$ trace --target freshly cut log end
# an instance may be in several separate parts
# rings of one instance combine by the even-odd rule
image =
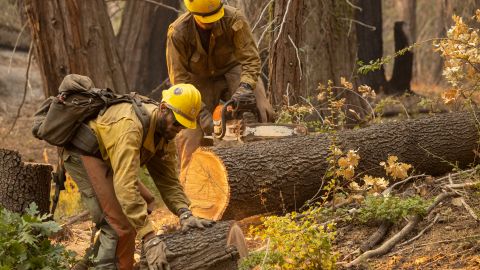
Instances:
[[[230,199],[230,188],[226,168],[222,161],[214,152],[210,151],[206,148],[199,148],[193,154],[187,169],[182,171],[180,178],[186,193],[191,202],[190,208],[195,216],[215,220],[219,220],[222,216],[227,206]]]
[[[248,254],[244,236],[238,225],[233,221],[218,222],[209,228],[203,229],[192,229],[186,232],[177,232],[170,234],[160,235],[159,237],[166,245],[168,250],[167,257],[172,270],[233,270],[238,269],[238,260]]]
[[[0,149],[0,191],[0,205],[11,211],[21,213],[34,201],[37,205],[40,213],[48,213],[50,203],[49,199],[50,193],[50,186],[52,166],[48,164],[30,163],[23,162],[19,153],[16,151],[4,149]]]

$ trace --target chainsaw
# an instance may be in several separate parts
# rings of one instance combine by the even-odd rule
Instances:
[[[307,134],[307,128],[301,125],[289,124],[265,123],[260,123],[260,115],[257,108],[254,96],[250,97],[247,96],[228,101],[223,104],[219,104],[215,109],[213,113],[213,121],[214,127],[213,138],[217,140],[230,141],[238,141],[243,142],[288,137],[302,136]]]

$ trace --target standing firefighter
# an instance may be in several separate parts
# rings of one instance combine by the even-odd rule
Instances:
[[[221,0],[184,0],[185,5],[189,12],[182,15],[170,25],[167,40],[166,55],[169,77],[172,84],[185,83],[190,83],[196,86],[201,91],[205,107],[200,116],[200,121],[202,128],[183,130],[177,137],[178,151],[182,169],[184,169],[191,159],[191,155],[200,145],[203,134],[202,130],[207,133],[211,133],[211,118],[208,117],[220,100],[226,101],[230,99],[255,97],[261,121],[266,122],[272,119],[273,109],[266,98],[264,85],[259,77],[260,73],[261,63],[256,45],[249,25],[244,16],[234,7],[224,5]]]
[[[63,155],[65,168],[78,185],[84,201],[96,225],[100,232],[93,250],[93,263],[96,269],[132,269],[134,261],[135,237],[142,239],[142,256],[141,261],[143,269],[169,269],[166,257],[166,245],[156,237],[147,213],[147,204],[141,195],[140,181],[138,175],[141,166],[145,164],[169,210],[178,215],[183,229],[208,226],[212,222],[193,217],[188,207],[190,203],[183,191],[177,177],[174,138],[184,128],[196,129],[196,118],[201,106],[201,94],[192,84],[178,84],[163,92],[161,104],[143,104],[150,119],[145,137],[141,121],[135,112],[132,103],[121,103],[111,106],[87,124],[94,131],[99,147],[99,156],[84,155],[75,149],[67,148]]]

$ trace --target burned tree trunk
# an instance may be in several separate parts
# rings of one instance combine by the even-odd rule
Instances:
[[[367,65],[371,61],[373,61],[382,58],[383,54],[382,22],[382,6],[381,1],[375,0],[361,0],[363,1],[358,1],[359,7],[355,12],[356,19],[366,25],[357,25],[356,30],[358,49],[358,59]],[[372,71],[358,77],[358,84],[364,84],[369,86],[378,91],[385,91],[386,84],[385,71],[382,64],[380,70]]]
[[[335,145],[344,150],[357,149],[361,158],[357,171],[376,176],[384,176],[384,169],[378,164],[390,155],[397,155],[400,161],[412,164],[416,171],[434,175],[445,173],[452,169],[451,164],[456,164],[460,167],[464,167],[474,162],[479,136],[474,117],[468,113],[452,113],[401,122],[395,122],[378,125],[363,129],[342,131],[336,134],[326,134],[263,142],[253,142],[240,147],[200,149],[193,154],[190,164],[181,177],[186,192],[192,203],[191,207],[196,215],[213,219],[239,219],[261,213],[287,211],[295,210],[314,197],[321,187],[322,179],[329,167],[327,159],[331,154],[331,146]]]
[[[198,229],[194,230],[190,230],[186,233],[177,233],[161,235],[159,236],[165,243],[169,252],[171,252],[166,255],[172,270],[234,270],[238,269],[238,259],[247,255],[247,251],[244,237],[242,231],[235,222],[229,221],[215,223],[213,227],[202,230]]]
[[[407,50],[405,53],[395,58],[394,63],[393,72],[391,80],[389,81],[388,94],[400,95],[406,92],[411,92],[410,86],[412,78],[413,68],[413,52]],[[394,29],[395,51],[397,52],[411,45],[412,44],[410,36],[407,31],[407,27],[404,22],[395,22]]]
[[[51,178],[52,166],[47,164],[29,163],[22,162],[21,157],[18,152],[5,149],[0,149],[0,191],[0,205],[9,210],[20,213],[26,209],[33,201],[37,204],[40,213],[49,213],[49,208],[50,184]]]
[[[270,98],[273,105],[288,105],[298,103],[300,96],[305,96],[302,90],[302,66],[300,53],[298,47],[303,41],[303,24],[303,13],[305,9],[304,0],[298,0],[296,1],[276,1],[274,4],[274,16],[276,21],[275,25],[277,30],[273,31],[271,40],[269,60],[270,70],[269,78],[270,82],[269,87]]]
[[[121,27],[118,35],[119,53],[123,63],[127,80],[131,89],[144,95],[148,94],[168,77],[165,52],[166,48],[166,39],[168,27],[177,17],[177,12],[155,4],[144,1],[127,1],[122,19]],[[175,0],[159,0],[157,1],[177,9],[179,8],[179,1]]]
[[[23,8],[25,9],[35,45],[35,54],[40,68],[46,96],[56,95],[60,84],[65,75],[72,73],[82,74],[91,77],[97,87],[108,87],[119,93],[126,93],[128,89],[123,69],[117,51],[112,27],[106,10],[105,1],[101,0],[72,0],[68,1],[56,0],[49,1],[37,0],[24,0]]]

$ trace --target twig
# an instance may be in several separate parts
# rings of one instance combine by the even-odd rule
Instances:
[[[257,46],[258,48],[265,35],[268,31],[273,23],[276,22],[276,18],[274,19],[266,26],[264,31],[262,33],[257,43]]]
[[[163,7],[170,10],[174,11],[178,13],[181,13],[182,11],[175,8],[171,6],[158,2],[151,0],[143,0],[143,1],[153,4]]]
[[[400,241],[410,233],[417,225],[422,219],[422,216],[418,215],[414,215],[403,229],[387,241],[382,244],[381,246],[376,249],[368,251],[364,253],[351,262],[345,266],[350,267],[357,265],[361,262],[369,258],[385,254],[389,251]],[[457,195],[454,193],[450,192],[448,193],[443,193],[437,196],[434,202],[427,210],[426,214],[430,213],[439,203],[448,198]]]
[[[344,87],[332,87],[332,89],[340,89],[346,91],[348,91],[356,95],[361,98],[364,102],[366,102],[371,111],[373,120],[375,119],[375,112],[369,101],[367,100],[359,94],[352,90]]]
[[[417,175],[411,176],[401,181],[395,183],[381,193],[383,194],[381,195],[385,196],[389,195],[393,189],[397,186],[407,182],[414,179],[428,176],[424,174],[420,174],[422,175]]]
[[[414,237],[404,242],[397,245],[397,247],[400,247],[408,244],[414,241],[419,238],[429,229],[437,222],[440,216],[441,215],[437,214],[432,222],[421,231]]]
[[[477,235],[462,237],[463,238],[450,239],[433,242],[432,242],[421,244],[416,245],[416,247],[421,247],[431,245],[433,245],[445,243],[456,242],[462,240],[470,239],[475,238],[480,238],[480,236],[478,233]]]
[[[267,9],[274,0],[270,0],[265,6],[262,11],[257,21],[252,28],[251,32],[252,31],[253,32],[256,28],[260,22],[263,17],[263,16]]]
[[[323,123],[324,121],[324,120],[320,113],[310,101],[302,96],[299,97],[302,99],[312,107],[316,112],[318,116],[321,120]]]
[[[288,38],[293,46],[294,46],[295,49],[298,62],[300,76],[299,80],[302,80],[302,75],[303,75],[301,62],[299,54],[299,52],[298,48],[290,36],[289,34],[288,37]]]
[[[9,60],[9,64],[7,72],[7,74],[10,74],[12,62],[13,61],[13,57],[16,51],[16,49],[18,45],[20,38],[26,27],[28,22],[25,22],[21,29],[20,33],[17,36],[17,38],[11,55]]]
[[[369,25],[357,20],[349,18],[341,18],[339,19],[345,20],[356,23],[369,29],[372,31],[375,31],[377,27]]]
[[[476,214],[472,208],[468,205],[463,197],[460,198],[460,199],[463,205],[467,211],[474,219],[474,220],[478,222],[479,220],[478,216]]]
[[[451,189],[469,188],[480,186],[480,182],[465,182],[467,183],[455,184],[451,184],[444,186]]]
[[[439,178],[435,179],[434,182],[437,183],[443,181],[447,179],[449,179],[449,177],[455,177],[463,174],[472,173],[478,171],[474,168],[466,170],[465,170],[457,172],[458,173],[448,174],[451,176],[447,176],[449,175]]]
[[[20,115],[20,112],[24,104],[26,97],[27,90],[28,88],[29,74],[33,52],[33,39],[32,39],[29,50],[28,55],[28,63],[26,71],[26,78],[25,82],[24,91],[23,95],[22,100],[18,108],[17,113],[12,124],[12,125],[8,131],[5,135],[6,136],[8,136],[12,131],[13,130]]]
[[[349,4],[351,7],[360,11],[363,11],[362,8],[359,7],[353,4],[348,0],[345,0],[347,4]]]
[[[275,45],[279,39],[282,33],[284,24],[285,24],[287,15],[290,8],[291,0],[289,0],[287,4],[286,10],[281,23],[280,25],[280,29],[278,34],[273,44],[275,47]]]
[[[269,249],[270,239],[269,237],[267,240],[267,242],[266,249],[264,257],[262,262],[261,269],[263,270],[264,268],[263,269],[264,264],[265,264]]]

